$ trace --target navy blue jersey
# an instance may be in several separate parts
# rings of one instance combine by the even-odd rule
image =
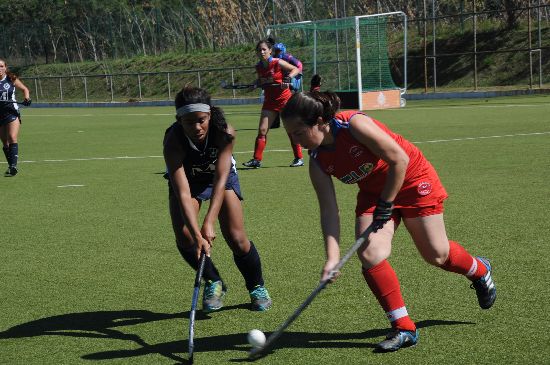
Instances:
[[[177,137],[178,142],[181,144],[182,148],[185,152],[185,157],[183,164],[185,173],[190,185],[199,184],[212,184],[214,179],[215,170],[215,166],[218,156],[219,149],[215,142],[220,138],[218,134],[221,133],[215,128],[209,128],[208,134],[204,146],[197,147],[184,133],[183,128],[179,123],[175,122],[167,131],[168,134],[171,130]],[[235,161],[232,156],[230,174],[236,173]]]
[[[6,75],[0,82],[0,101],[12,101],[15,103],[6,103],[0,102],[0,114],[4,114],[13,113],[18,114],[19,108],[16,102],[15,87],[13,81]]]

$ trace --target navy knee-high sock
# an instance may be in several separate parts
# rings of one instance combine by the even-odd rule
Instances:
[[[9,144],[9,149],[8,153],[9,157],[9,162],[10,166],[16,167],[17,166],[18,158],[18,143],[11,143],[13,144]]]
[[[206,256],[203,274],[204,281],[217,281],[221,280],[220,274],[217,269],[214,265],[210,257]],[[185,261],[196,271],[198,268],[198,258],[197,260],[195,249],[193,248],[188,249],[180,247],[180,245],[177,245],[178,250]]]
[[[253,290],[253,288],[259,285],[263,287],[264,283],[262,272],[261,263],[259,255],[252,241],[250,241],[250,251],[246,254],[242,256],[233,255],[235,263],[242,275],[245,280],[246,286],[249,291]]]
[[[3,151],[7,162],[8,162],[8,166],[11,166],[10,156],[9,153],[9,149],[8,145],[4,145],[3,147]]]

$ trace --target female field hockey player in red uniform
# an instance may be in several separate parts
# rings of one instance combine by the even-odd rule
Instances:
[[[262,107],[258,130],[258,134],[256,138],[253,158],[247,162],[243,163],[244,167],[257,168],[261,167],[261,162],[263,158],[263,152],[267,143],[267,134],[271,126],[292,94],[286,83],[283,83],[285,73],[291,79],[299,74],[299,69],[285,61],[271,56],[272,48],[272,43],[266,40],[261,40],[256,46],[256,51],[260,60],[256,66],[258,76],[257,85],[263,87],[264,91],[264,102]],[[303,158],[301,146],[296,144],[292,144],[294,159],[290,166],[293,167],[303,166]]]
[[[309,150],[310,158],[309,173],[319,201],[322,227],[326,247],[327,259],[323,269],[322,279],[327,278],[331,270],[339,260],[339,237],[340,231],[337,201],[331,175],[345,183],[358,185],[355,228],[357,237],[372,224],[373,230],[365,244],[358,251],[364,278],[390,320],[392,330],[383,341],[377,345],[377,351],[394,351],[417,343],[418,333],[416,326],[407,313],[397,276],[387,260],[390,254],[393,235],[401,220],[407,229],[421,255],[427,262],[444,270],[462,274],[472,281],[480,307],[486,310],[492,306],[496,297],[496,289],[491,276],[491,265],[487,259],[472,256],[457,242],[448,240],[443,219],[443,202],[448,196],[433,167],[417,147],[379,122],[358,111],[339,111],[340,100],[333,92],[313,92],[294,94],[282,112],[283,125],[295,143],[299,143]]]
[[[5,173],[6,178],[15,176],[18,172],[17,164],[18,160],[18,136],[21,122],[19,108],[16,102],[15,93],[16,88],[23,92],[24,100],[21,104],[28,106],[31,104],[30,93],[28,89],[17,76],[9,72],[5,60],[0,59],[0,138],[2,142],[4,154],[8,163],[8,168]]]
[[[169,209],[178,249],[186,262],[197,271],[200,252],[204,249],[207,254],[203,276],[206,281],[203,298],[203,310],[208,313],[222,308],[226,287],[210,256],[211,246],[216,237],[215,221],[219,220],[222,235],[233,253],[234,261],[242,275],[249,293],[253,310],[262,311],[268,310],[272,304],[269,294],[264,285],[260,257],[253,243],[248,238],[244,228],[240,186],[232,154],[235,138],[234,128],[227,124],[222,110],[211,105],[211,96],[204,90],[199,88],[185,87],[175,97],[176,120],[166,132],[164,140],[164,155],[169,181]],[[205,200],[211,200],[201,227],[199,223],[199,210]]]

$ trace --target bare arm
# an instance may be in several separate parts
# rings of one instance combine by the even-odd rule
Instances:
[[[325,247],[327,259],[323,270],[321,280],[327,279],[329,273],[338,262],[340,257],[339,241],[340,239],[340,230],[339,211],[336,196],[332,179],[330,176],[323,172],[317,162],[311,158],[309,165],[309,174],[319,202],[322,231],[325,243]]]
[[[380,128],[368,117],[360,114],[359,114],[353,117],[350,121],[350,131],[353,137],[366,147],[377,156],[387,163],[389,167],[386,181],[379,199],[389,202],[393,202],[403,184],[407,167],[409,162],[409,158],[405,151],[400,147],[398,143]]]
[[[163,152],[166,165],[170,175],[170,181],[173,190],[178,200],[185,224],[190,232],[194,246],[195,244],[198,258],[202,249],[209,254],[210,248],[207,241],[203,238],[199,227],[196,213],[193,207],[191,192],[188,180],[183,167],[183,161],[185,154],[180,146],[176,141],[174,133],[170,132],[165,136],[165,140]]]
[[[235,139],[230,143],[220,140],[218,145],[221,146],[218,152],[218,157],[216,162],[215,173],[213,184],[213,191],[208,210],[205,217],[201,231],[204,237],[211,244],[215,237],[214,224],[218,217],[225,195],[225,185],[230,171],[232,155]],[[228,126],[228,133],[235,136],[235,132],[231,126]],[[219,138],[222,139],[221,135]]]
[[[24,99],[30,99],[30,92],[28,88],[23,84],[21,80],[17,79],[16,79],[14,83],[14,86],[22,91],[24,96]]]

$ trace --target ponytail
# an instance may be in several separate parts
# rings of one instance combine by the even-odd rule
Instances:
[[[317,120],[320,116],[324,122],[328,122],[333,119],[340,108],[341,103],[339,97],[334,93],[329,91],[325,92],[311,91],[313,92],[296,93],[291,97],[285,106],[281,114],[282,119],[293,116],[297,116],[304,121],[305,124],[311,126],[317,123]]]
[[[211,106],[210,116],[211,114],[210,120],[211,126],[215,128],[220,131],[223,135],[224,141],[228,143],[232,142],[235,137],[227,132],[228,125],[223,111],[221,108],[215,106]]]

